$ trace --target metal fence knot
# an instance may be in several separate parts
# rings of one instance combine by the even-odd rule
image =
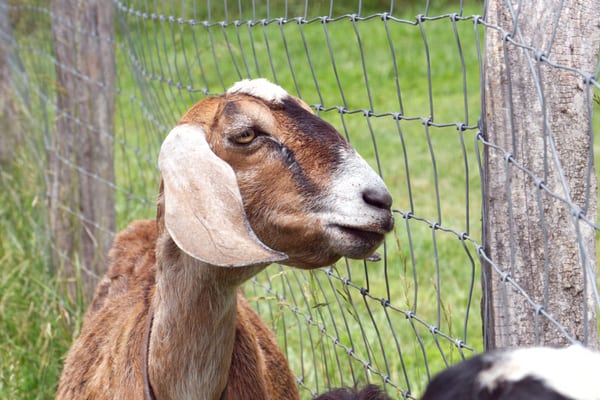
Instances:
[[[536,51],[535,54],[535,60],[539,62],[548,60],[546,54],[542,51]]]
[[[536,304],[534,308],[534,312],[536,316],[539,315],[541,315],[544,311],[544,306],[540,304]]]

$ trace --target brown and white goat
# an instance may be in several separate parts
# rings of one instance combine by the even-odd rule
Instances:
[[[57,391],[57,399],[298,399],[294,378],[274,337],[240,293],[239,286],[274,261],[306,269],[329,265],[343,256],[365,259],[381,244],[385,234],[392,229],[391,197],[382,180],[332,126],[315,116],[306,104],[264,79],[240,81],[222,96],[207,98],[193,106],[164,140],[159,157],[161,181],[156,221],[137,221],[117,236],[110,254],[111,265],[98,287],[83,324],[81,333],[69,352]]]

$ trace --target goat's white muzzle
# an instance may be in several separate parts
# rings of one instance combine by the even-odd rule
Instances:
[[[331,188],[325,202],[326,206],[322,219],[322,224],[326,229],[334,248],[339,254],[343,254],[351,258],[367,258],[379,246],[384,239],[384,235],[393,229],[394,221],[391,210],[392,198],[385,184],[381,178],[367,163],[360,155],[353,150],[349,150],[345,156],[333,179]]]

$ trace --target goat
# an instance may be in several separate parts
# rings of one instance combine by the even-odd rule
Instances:
[[[542,347],[537,347],[489,352],[471,358],[441,372],[430,382],[421,400],[586,400],[600,400],[600,380],[598,376],[600,369],[600,354],[587,349],[578,344],[561,349]]]
[[[109,255],[110,268],[99,284],[84,318],[81,332],[68,353],[57,391],[57,399],[299,399],[299,394],[293,376],[275,338],[242,296],[239,286],[274,261],[309,270],[328,265],[345,256],[358,259],[369,257],[393,228],[392,199],[383,181],[332,126],[316,116],[307,104],[264,79],[239,81],[222,95],[204,99],[188,110],[164,140],[159,155],[160,184],[156,221],[135,221],[116,237]]]
[[[322,394],[312,400],[392,400],[382,389],[375,385],[370,384],[360,389],[338,388]]]

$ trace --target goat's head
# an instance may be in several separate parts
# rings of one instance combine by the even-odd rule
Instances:
[[[331,125],[317,117],[303,101],[288,94],[281,88],[263,79],[238,82],[222,96],[207,98],[194,105],[182,118],[163,143],[159,160],[164,193],[159,204],[159,226],[164,214],[164,224],[177,245],[192,256],[212,264],[229,266],[276,261],[303,268],[313,268],[331,264],[343,256],[360,259],[369,256],[383,242],[384,234],[392,230],[391,196],[382,180]]]

